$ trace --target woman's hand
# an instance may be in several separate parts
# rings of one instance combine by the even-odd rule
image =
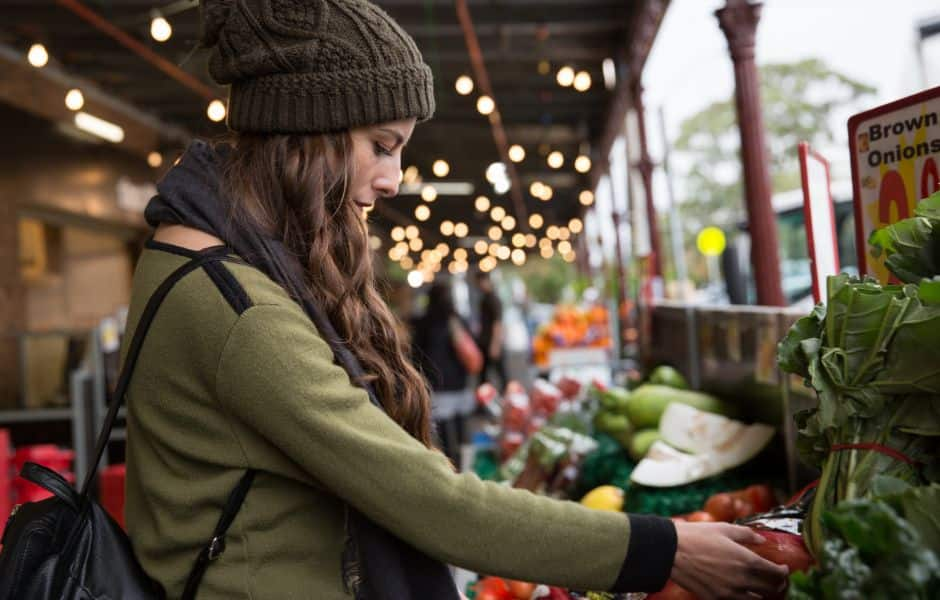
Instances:
[[[703,600],[734,598],[772,597],[779,594],[785,589],[789,570],[786,566],[775,564],[757,555],[742,544],[759,545],[766,540],[750,528],[723,523],[698,523],[676,522],[678,544],[671,579]]]

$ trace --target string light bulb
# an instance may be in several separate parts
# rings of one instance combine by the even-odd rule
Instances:
[[[506,212],[504,208],[500,206],[496,206],[491,209],[490,214],[491,219],[495,222],[499,222],[506,216]]]
[[[217,99],[211,101],[207,108],[207,115],[210,120],[214,122],[220,122],[224,120],[226,116],[226,108],[223,102]]]
[[[440,230],[443,235],[448,236],[454,235],[455,226],[453,222],[449,220],[444,220],[440,225]]]
[[[516,221],[514,217],[510,215],[506,215],[501,221],[501,225],[502,229],[506,231],[510,231],[514,229],[516,225]]]
[[[469,232],[469,228],[467,224],[463,222],[459,222],[455,224],[454,231],[454,236],[459,239],[463,238],[467,236]]]
[[[420,221],[427,221],[430,217],[431,212],[429,207],[425,203],[416,207],[415,212],[415,217]]]
[[[152,18],[150,26],[150,32],[151,36],[155,41],[163,43],[169,40],[172,35],[172,27],[168,21],[161,15],[157,14]]]
[[[571,232],[575,234],[580,233],[583,229],[583,225],[582,221],[578,218],[572,218],[569,222],[568,227]]]
[[[561,152],[556,150],[550,153],[547,158],[547,163],[550,167],[554,169],[558,169],[562,167],[564,163],[564,157]]]
[[[465,96],[471,94],[474,88],[474,82],[468,75],[462,75],[458,77],[455,83],[455,88],[458,94]]]
[[[508,155],[511,161],[517,163],[522,162],[525,158],[526,154],[524,149],[520,144],[515,144],[510,147],[508,151]]]
[[[581,173],[586,173],[591,170],[592,163],[590,159],[587,155],[581,155],[576,158],[574,164],[575,170]]]
[[[399,226],[395,226],[391,231],[391,237],[393,241],[400,242],[405,239],[405,229]]]
[[[69,90],[65,97],[65,103],[68,108],[73,111],[79,111],[84,105],[84,97],[82,93],[79,89],[76,88]]]
[[[421,198],[426,202],[434,202],[437,198],[438,194],[437,189],[431,185],[427,185],[422,188],[421,193]]]
[[[478,98],[477,103],[477,109],[480,114],[484,115],[488,115],[492,113],[495,109],[495,102],[489,95],[483,95]]]
[[[556,80],[559,85],[563,87],[569,87],[574,83],[575,77],[575,71],[569,66],[563,66],[557,73]]]
[[[544,223],[543,217],[538,213],[532,213],[529,217],[529,226],[533,229],[537,229],[541,228]]]
[[[432,167],[432,171],[434,175],[440,178],[446,177],[450,171],[450,166],[445,160],[439,159],[434,162]]]
[[[524,265],[526,261],[526,254],[524,250],[516,248],[518,249],[513,250],[511,254],[511,259],[514,264],[518,266]]]
[[[582,190],[579,195],[579,202],[584,206],[591,206],[594,202],[594,193],[590,190]]]
[[[578,72],[573,81],[574,88],[580,92],[585,92],[590,89],[592,84],[592,80],[590,75],[586,70]]]
[[[159,168],[163,162],[163,158],[160,152],[153,151],[148,154],[147,158],[147,162],[150,167],[155,168]]]
[[[39,43],[36,43],[31,46],[27,54],[28,61],[33,67],[40,68],[44,67],[48,63],[49,57],[48,53],[44,45]]]
[[[490,200],[485,196],[480,195],[475,200],[475,207],[477,211],[482,212],[487,212],[490,208]]]

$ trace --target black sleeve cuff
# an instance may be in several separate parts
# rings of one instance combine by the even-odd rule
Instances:
[[[669,519],[656,516],[629,514],[630,526],[630,537],[626,557],[616,581],[609,592],[657,592],[665,586],[670,576],[677,548],[677,537],[674,523]]]

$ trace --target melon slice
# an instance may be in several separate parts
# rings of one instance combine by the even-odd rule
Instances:
[[[630,477],[635,483],[655,487],[668,487],[682,485],[703,479],[741,465],[756,456],[773,438],[774,428],[761,424],[748,425],[722,416],[702,411],[681,403],[671,403],[663,414],[660,424],[660,434],[663,440],[655,443],[645,458],[637,466]]]
[[[631,480],[638,484],[654,487],[671,487],[685,484],[712,476],[718,473],[722,470],[714,461],[712,457],[707,455],[695,455],[684,453],[661,441],[656,441],[651,447],[644,459],[640,461],[631,474]]]

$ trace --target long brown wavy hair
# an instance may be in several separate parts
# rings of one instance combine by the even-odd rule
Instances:
[[[411,363],[399,322],[379,294],[374,275],[368,230],[360,209],[347,195],[347,186],[353,171],[352,142],[348,133],[311,135],[243,134],[228,139],[230,150],[222,176],[223,193],[231,201],[232,217],[238,226],[280,239],[305,269],[305,290],[327,315],[344,341],[359,360],[387,413],[405,430],[428,447],[432,446],[430,427],[430,394],[426,380]]]

